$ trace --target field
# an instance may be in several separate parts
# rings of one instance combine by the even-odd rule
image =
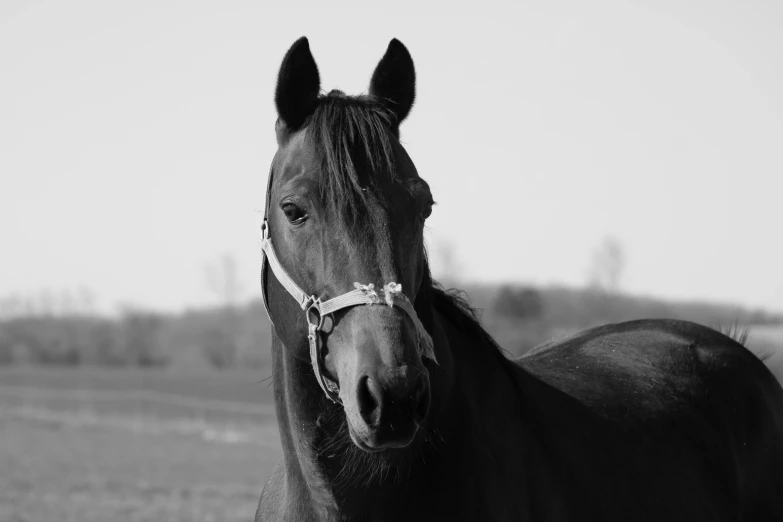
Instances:
[[[252,521],[259,494],[273,466],[281,456],[270,387],[263,373],[207,371],[200,375],[141,370],[17,368],[0,370],[0,522],[81,521]]]
[[[11,367],[0,370],[0,522],[45,522],[52,521],[103,522],[108,520],[139,521],[251,521],[260,492],[281,453],[272,402],[269,370],[184,372],[132,369]],[[774,354],[766,362],[780,378],[783,373],[783,328],[779,327],[755,327],[748,344],[754,351]]]

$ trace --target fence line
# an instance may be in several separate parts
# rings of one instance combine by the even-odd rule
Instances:
[[[274,406],[269,404],[253,404],[231,401],[208,399],[200,399],[184,395],[148,390],[109,390],[87,389],[60,389],[18,385],[0,385],[0,394],[4,394],[25,397],[48,399],[64,399],[86,401],[136,400],[154,402],[196,409],[207,409],[230,413],[257,415],[275,415]]]

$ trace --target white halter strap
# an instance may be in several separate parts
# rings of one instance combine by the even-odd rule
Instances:
[[[267,262],[278,280],[304,311],[308,327],[308,336],[311,362],[316,379],[326,396],[334,402],[340,402],[337,384],[325,377],[321,352],[322,342],[321,335],[324,317],[339,310],[359,305],[381,305],[396,306],[403,310],[410,317],[417,329],[419,354],[436,362],[431,336],[426,331],[409,299],[403,294],[401,285],[393,282],[387,283],[383,289],[384,297],[383,301],[378,295],[373,284],[354,283],[355,289],[323,302],[315,295],[307,295],[293,280],[282,265],[276,255],[271,241],[265,208],[264,221],[262,225],[262,293],[264,305],[271,323],[265,288],[265,266]],[[271,174],[267,184],[271,185]],[[270,186],[266,191],[269,197]]]

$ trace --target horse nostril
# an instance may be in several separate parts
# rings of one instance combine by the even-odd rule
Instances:
[[[380,419],[380,408],[381,394],[377,387],[377,383],[368,376],[364,376],[359,380],[357,392],[358,409],[363,420],[370,426],[376,425]]]

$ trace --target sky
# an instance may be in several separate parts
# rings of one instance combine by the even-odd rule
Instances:
[[[273,91],[281,59],[297,37],[308,36],[325,91],[337,88],[351,94],[366,92],[372,71],[393,37],[409,48],[417,68],[417,102],[401,129],[401,140],[438,201],[426,233],[435,275],[452,275],[468,281],[585,285],[593,249],[609,236],[623,244],[626,262],[620,285],[628,292],[677,299],[716,300],[783,311],[783,184],[783,73],[779,53],[783,46],[783,2],[695,1],[398,2],[390,3],[299,2],[135,0],[131,2],[3,0],[0,4],[0,297],[89,289],[101,310],[128,304],[171,310],[217,302],[204,272],[225,253],[235,258],[243,298],[258,297],[260,257],[258,229],[269,165],[275,152]]]

